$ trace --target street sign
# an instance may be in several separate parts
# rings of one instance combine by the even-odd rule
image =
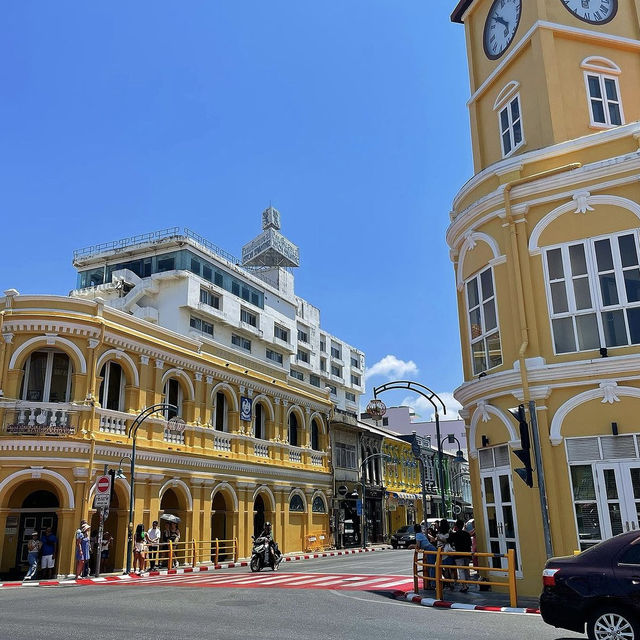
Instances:
[[[99,477],[96,483],[96,489],[94,503],[94,508],[107,508],[109,507],[111,492],[111,477],[108,475],[104,475]]]
[[[346,495],[348,492],[348,488],[346,485],[342,485],[337,488],[337,493],[341,496],[346,496]]]
[[[356,502],[356,511],[358,516],[361,516],[362,514],[362,500],[360,499],[359,498]]]

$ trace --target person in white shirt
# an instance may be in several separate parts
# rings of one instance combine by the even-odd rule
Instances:
[[[147,533],[148,555],[150,563],[150,570],[154,570],[156,566],[161,533],[157,521],[153,521],[152,526]]]

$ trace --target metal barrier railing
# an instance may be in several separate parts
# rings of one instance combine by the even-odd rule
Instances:
[[[310,533],[309,535],[305,536],[305,551],[321,551],[330,548],[332,545],[330,535],[325,531]]]
[[[194,567],[198,564],[209,563],[218,564],[220,559],[230,556],[235,563],[238,558],[238,542],[235,538],[230,540],[224,540],[218,539],[198,541],[194,539],[185,541],[160,543],[158,551],[154,552],[156,564],[161,565],[165,564],[169,568],[181,565]]]
[[[423,589],[428,589],[428,583],[435,583],[436,599],[441,600],[443,596],[443,584],[459,583],[486,586],[500,586],[508,588],[510,604],[511,607],[517,607],[516,570],[515,553],[514,549],[509,549],[506,554],[497,554],[477,552],[473,553],[463,552],[445,552],[441,549],[431,551],[416,549],[414,553],[413,566],[414,590],[419,592],[419,581],[422,580]],[[443,570],[449,569],[456,572],[460,569],[471,569],[468,563],[463,566],[455,564],[447,564],[442,561],[446,558],[466,558],[470,561],[475,558],[507,559],[507,568],[488,566],[472,566],[473,570],[479,572],[506,574],[507,580],[498,581],[485,579],[477,580],[444,577]],[[434,569],[431,576],[429,569]]]

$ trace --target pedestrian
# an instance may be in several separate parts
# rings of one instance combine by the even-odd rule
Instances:
[[[440,522],[436,539],[438,548],[443,552],[452,552],[455,550],[450,541],[450,526],[447,519],[443,518]],[[443,573],[443,578],[448,581],[445,584],[445,588],[454,589],[453,581],[455,581],[455,577],[452,570],[448,569],[448,566],[456,564],[453,558],[447,555],[442,555]]]
[[[41,554],[42,553],[41,559],[42,579],[49,579],[53,578],[53,574],[55,563],[55,557],[57,545],[57,537],[53,533],[51,527],[47,527],[40,540],[42,544]]]
[[[427,536],[422,530],[422,526],[417,524],[414,525],[415,539],[416,539],[415,548],[423,551],[424,552],[433,552],[431,553],[423,553],[423,562],[431,565],[435,565],[436,558],[435,555],[437,551],[436,547],[431,542]],[[435,577],[435,567],[430,565],[427,569],[427,576],[433,580]],[[428,588],[433,588],[435,583],[429,582]]]
[[[141,575],[146,570],[147,535],[143,524],[138,524],[136,530],[134,540],[134,561],[133,565],[134,573]]]
[[[450,539],[457,553],[458,552],[471,553],[472,547],[471,535],[465,530],[463,520],[458,518],[453,533],[450,534]],[[459,580],[467,581],[462,583],[461,592],[467,592],[469,587],[468,582],[470,578],[469,564],[470,556],[455,556],[455,564],[461,568],[457,570]]]
[[[476,567],[478,566],[477,550],[477,540],[475,526],[475,519],[471,518],[465,523],[464,528],[469,534],[471,538],[472,546],[472,558],[473,566]]]
[[[174,547],[174,558],[173,562],[174,568],[179,566],[179,560],[175,559],[176,551],[175,546],[180,540],[180,531],[176,522],[171,522],[169,526],[169,538],[171,542]]]
[[[108,557],[109,559],[109,554],[110,546],[112,542],[113,538],[109,532],[104,532],[100,547],[101,563],[101,567],[104,572],[106,572]]]
[[[165,523],[165,525],[161,535],[161,546],[159,555],[161,556],[162,564],[169,568],[170,545],[169,544],[171,538],[170,533],[170,528],[168,523]]]
[[[29,540],[27,545],[28,553],[27,561],[28,565],[28,570],[23,580],[30,580],[34,578],[37,572],[39,555],[42,545],[40,541],[38,532],[34,530],[31,535],[31,539]]]
[[[156,567],[158,556],[158,552],[161,535],[161,532],[158,526],[158,521],[153,521],[152,526],[147,532],[148,552],[148,557],[150,564],[150,570],[153,571]]]
[[[89,524],[84,520],[83,520],[80,527],[76,532],[76,572],[75,579],[78,580],[84,575],[85,568],[88,564],[90,556],[90,538],[89,534],[90,528]]]

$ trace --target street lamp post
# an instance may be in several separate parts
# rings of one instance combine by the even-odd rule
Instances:
[[[458,446],[455,457],[455,461],[461,463],[466,461],[462,451],[460,442],[454,434],[449,434],[440,440],[438,448],[440,456],[442,455],[442,446],[445,441],[451,443],[456,442]],[[443,517],[447,518],[445,498],[444,478],[442,457],[440,457],[440,466],[441,489],[443,512]]]
[[[366,517],[366,496],[365,473],[365,468],[364,466],[367,461],[374,458],[391,459],[390,455],[382,453],[375,453],[364,458],[360,464],[360,469],[362,489],[362,510],[361,508],[362,516],[362,549],[366,548],[366,530],[367,526]]]
[[[138,429],[146,419],[158,411],[169,410],[178,412],[178,407],[174,405],[166,403],[157,403],[141,411],[137,416],[128,430],[128,437],[132,439],[132,451],[131,456],[126,455],[121,458],[118,470],[115,477],[121,479],[125,477],[122,471],[121,463],[125,459],[129,457],[131,477],[130,483],[129,502],[128,527],[126,570],[125,574],[127,575],[131,572],[131,567],[133,544],[133,514],[135,491],[135,471],[136,449],[136,441]]]
[[[412,381],[393,381],[373,388],[374,399],[368,404],[367,411],[371,405],[375,409],[379,403],[384,407],[383,403],[377,399],[378,394],[393,389],[407,389],[425,398],[434,408],[436,428],[436,437],[438,444],[438,450],[439,472],[441,489],[442,517],[446,517],[446,505],[444,488],[443,455],[441,439],[439,416],[439,407],[441,407],[445,416],[446,414],[446,406],[440,397],[430,389],[423,385]],[[423,515],[426,521],[426,513]]]

